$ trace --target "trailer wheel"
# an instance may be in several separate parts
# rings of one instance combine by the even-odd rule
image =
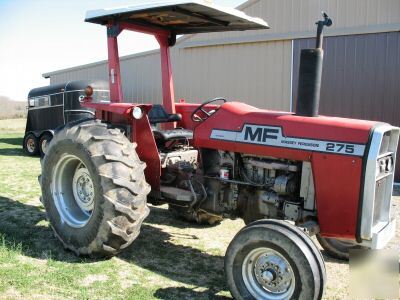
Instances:
[[[53,137],[54,136],[50,133],[45,133],[40,137],[39,144],[39,149],[41,156],[43,156],[45,155],[48,148],[50,142]]]
[[[24,141],[23,148],[28,155],[30,156],[34,156],[38,154],[39,153],[38,142],[38,141],[35,135],[31,133],[24,137]]]
[[[284,221],[272,220],[262,220],[252,223],[244,228],[234,237],[227,250],[225,257],[225,273],[228,285],[232,295],[236,299],[322,299],[326,277],[325,266],[322,257],[314,243],[305,233]]]
[[[330,257],[341,260],[349,260],[349,254],[351,250],[355,250],[366,249],[366,248],[360,245],[355,242],[348,240],[344,240],[332,238],[327,238],[323,237],[319,234],[317,234],[317,239],[320,244],[322,247]]]
[[[114,255],[131,244],[139,234],[142,222],[149,212],[146,202],[146,197],[150,190],[150,186],[146,183],[144,175],[145,164],[139,160],[135,150],[135,146],[117,129],[113,129],[101,122],[92,120],[68,125],[56,133],[50,145],[49,150],[42,161],[42,174],[41,178],[42,198],[50,223],[56,235],[67,249],[71,250],[78,255],[103,256],[109,256]]]

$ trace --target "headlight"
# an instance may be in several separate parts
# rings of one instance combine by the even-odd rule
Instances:
[[[132,114],[133,118],[137,119],[137,120],[142,118],[143,116],[143,112],[141,108],[139,107],[134,107],[132,111]]]

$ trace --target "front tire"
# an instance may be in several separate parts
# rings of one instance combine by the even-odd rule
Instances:
[[[364,247],[359,245],[355,242],[348,240],[344,240],[332,238],[327,238],[323,237],[319,234],[317,234],[317,239],[318,241],[322,247],[330,257],[341,260],[348,261],[349,259],[349,255],[351,250],[358,250],[367,249]]]
[[[260,220],[245,227],[237,234],[228,247],[225,257],[225,273],[227,282],[232,295],[236,299],[321,299],[324,289],[326,277],[325,266],[321,255],[313,242],[305,233],[284,221],[272,220]]]
[[[145,164],[140,161],[135,150],[135,146],[118,130],[96,120],[67,125],[56,133],[42,162],[42,174],[41,178],[42,198],[50,223],[56,235],[67,249],[71,250],[78,255],[103,256],[109,256],[114,255],[131,244],[139,234],[142,221],[150,213],[145,200],[151,188],[145,181],[144,172]]]

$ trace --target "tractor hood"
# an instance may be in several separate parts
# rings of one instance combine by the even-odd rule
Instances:
[[[214,148],[245,153],[265,153],[264,147],[271,147],[281,153],[292,150],[303,150],[304,158],[308,156],[313,152],[322,152],[362,157],[365,152],[372,129],[382,123],[368,121],[325,116],[309,117],[297,116],[292,113],[263,110],[238,102],[228,102],[206,121],[195,128],[195,143],[196,147]]]
[[[231,8],[222,7],[217,5],[207,3],[203,1],[162,1],[154,3],[144,3],[140,5],[129,6],[109,9],[103,9],[88,11],[84,21],[104,25],[110,22],[124,22],[144,26],[149,28],[162,29],[172,32],[177,35],[211,32],[251,30],[258,29],[265,29],[269,28],[268,24],[260,18],[256,18],[250,17],[241,11]]]

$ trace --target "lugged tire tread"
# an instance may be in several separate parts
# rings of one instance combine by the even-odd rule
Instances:
[[[131,144],[119,129],[113,129],[107,124],[91,120],[85,120],[72,126],[68,125],[58,131],[50,147],[57,148],[56,143],[63,140],[71,140],[81,145],[87,151],[97,169],[108,164],[112,164],[108,168],[109,172],[98,173],[102,187],[104,202],[102,206],[105,211],[101,227],[98,231],[98,235],[106,229],[107,238],[98,236],[85,247],[78,248],[63,239],[53,226],[55,234],[65,247],[79,255],[106,256],[115,255],[121,250],[129,246],[140,233],[140,226],[149,213],[146,203],[146,196],[150,191],[150,186],[146,183],[143,171],[146,165],[140,161],[135,151],[136,144]],[[125,195],[132,195],[125,198],[130,204],[121,202],[118,198],[119,194],[109,192],[122,188],[126,190]],[[118,225],[113,221],[123,216],[127,221]],[[109,142],[113,142],[112,153],[107,153],[109,146],[101,146]],[[121,174],[129,174],[129,178],[121,178]],[[120,157],[115,155],[120,152]]]

